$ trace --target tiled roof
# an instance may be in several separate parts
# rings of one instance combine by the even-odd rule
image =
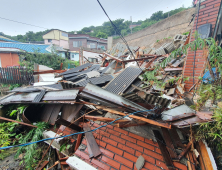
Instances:
[[[17,41],[8,39],[2,38],[0,38],[0,40],[10,42],[19,42]]]
[[[21,43],[14,43],[4,42],[0,42],[0,48],[15,48],[28,52],[33,52],[37,51],[41,53],[50,53],[45,49],[50,46],[48,45],[37,44]]]
[[[159,170],[168,169],[161,154],[159,147],[157,143],[153,141],[116,127],[109,125],[107,126],[92,132],[101,151],[102,155],[96,158],[90,159],[89,156],[86,139],[83,139],[81,149],[82,150],[78,149],[75,153],[76,156],[95,167],[96,168],[107,170],[120,169],[129,170],[136,169],[135,163],[140,155],[144,156],[145,162],[143,170]],[[186,166],[178,162],[174,162],[175,169],[180,170],[187,170]],[[91,129],[94,129],[102,125],[91,122]],[[66,133],[69,134],[69,132]]]

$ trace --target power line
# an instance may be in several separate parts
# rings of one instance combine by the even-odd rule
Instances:
[[[39,26],[26,23],[22,22],[9,19],[1,17],[0,18],[1,19],[9,21],[18,23],[31,26],[45,29],[49,29],[44,27]]]
[[[125,44],[128,49],[132,55],[134,59],[135,59],[134,55],[129,46],[127,42],[120,32],[116,26],[112,21],[106,12],[99,0],[97,0],[97,1],[104,12],[105,14],[108,18],[110,22],[118,34]],[[142,70],[139,65],[137,61],[136,62],[137,64],[140,69]]]

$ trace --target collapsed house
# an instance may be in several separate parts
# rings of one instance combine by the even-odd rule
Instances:
[[[187,66],[189,59],[189,55],[182,54],[175,58],[170,59],[166,64],[165,61],[173,51],[185,45],[189,42],[193,41],[192,32],[188,35],[177,34],[171,40],[155,42],[150,46],[129,46],[129,48],[119,42],[109,50],[101,55],[101,62],[96,64],[85,61],[82,65],[72,69],[58,72],[55,71],[55,77],[59,79],[58,83],[49,85],[42,83],[41,86],[30,86],[13,89],[8,95],[3,97],[0,101],[1,105],[24,103],[29,105],[23,113],[22,118],[25,125],[30,126],[33,122],[42,121],[47,122],[52,126],[57,125],[55,130],[44,131],[44,139],[57,138],[44,141],[57,150],[65,143],[71,146],[57,154],[59,158],[57,163],[64,169],[165,169],[194,170],[198,166],[202,169],[216,169],[216,165],[211,152],[205,141],[199,141],[198,143],[192,135],[192,126],[197,126],[203,122],[212,122],[213,111],[202,111],[198,112],[188,107],[194,104],[192,99],[193,95],[192,91],[194,85],[188,86],[190,83],[181,79],[176,80],[184,75],[187,71]],[[148,78],[143,75],[153,71],[158,67],[160,67],[154,78],[163,84],[159,84],[154,81],[148,81]],[[200,5],[209,5],[212,1],[205,1]],[[42,169],[48,163],[40,165]],[[216,1],[213,5],[218,3],[220,6],[220,1]],[[163,70],[160,66],[165,65]],[[215,7],[217,13],[219,8]],[[208,14],[208,7],[205,12]]]

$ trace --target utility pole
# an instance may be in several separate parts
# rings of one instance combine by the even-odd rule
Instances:
[[[131,24],[131,35],[132,33],[132,16],[130,16]]]

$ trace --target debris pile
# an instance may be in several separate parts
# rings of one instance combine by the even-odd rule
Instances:
[[[188,159],[187,164],[194,165],[190,161],[197,163],[196,156],[189,150],[196,140],[187,138],[191,132],[185,130],[177,131],[176,128],[182,129],[203,122],[208,122],[212,121],[212,112],[196,112],[185,104],[190,103],[189,94],[185,93],[182,75],[183,66],[186,56],[181,54],[167,62],[165,67],[159,69],[155,72],[154,77],[149,78],[149,74],[166,61],[172,51],[180,47],[185,43],[187,36],[181,35],[176,35],[173,41],[168,43],[156,43],[150,47],[130,47],[130,52],[123,44],[117,44],[110,50],[102,55],[102,64],[86,63],[73,69],[64,72],[56,73],[56,77],[60,77],[59,82],[53,85],[32,86],[19,88],[14,89],[0,100],[0,105],[17,104],[29,104],[22,114],[22,119],[25,125],[40,121],[49,123],[52,127],[56,125],[56,130],[45,131],[43,135],[45,139],[51,139],[44,141],[50,146],[59,151],[64,144],[70,146],[58,153],[58,160],[53,166],[57,165],[79,169],[82,167],[92,169],[91,165],[105,169],[113,166],[117,168],[125,166],[123,162],[112,166],[107,160],[108,158],[104,156],[100,159],[98,156],[109,154],[114,156],[115,151],[110,148],[120,147],[119,152],[115,157],[119,157],[128,146],[121,146],[121,142],[133,148],[132,155],[137,148],[136,141],[144,154],[138,161],[145,159],[147,161],[146,154],[152,150],[159,150],[157,155],[161,155],[159,166],[161,168],[175,169],[181,163],[174,163],[187,155]],[[118,128],[124,128],[148,125],[155,128],[161,128],[162,134],[157,130],[153,130],[154,140],[158,143],[152,143],[147,153],[141,146],[141,141],[136,139],[143,139],[144,147],[149,147],[145,142],[154,142],[134,135]],[[113,145],[106,140],[114,134]],[[135,167],[143,167],[143,165],[135,161]],[[109,130],[108,126],[117,128],[119,132],[113,130]],[[183,131],[183,142],[177,133],[182,134]],[[103,168],[95,161],[102,161]],[[134,164],[129,163],[128,167],[133,169]],[[102,148],[100,142],[105,143]],[[151,166],[155,166],[155,159]],[[186,147],[182,142],[187,143]],[[71,156],[74,154],[80,157]],[[106,128],[106,133],[102,130]],[[124,151],[124,155],[129,153]],[[86,164],[84,160],[90,163]],[[100,132],[103,137],[99,136]],[[111,114],[115,116],[107,116]],[[146,162],[144,166],[148,166]],[[120,142],[117,146],[117,141]],[[84,131],[88,133],[81,133]]]

